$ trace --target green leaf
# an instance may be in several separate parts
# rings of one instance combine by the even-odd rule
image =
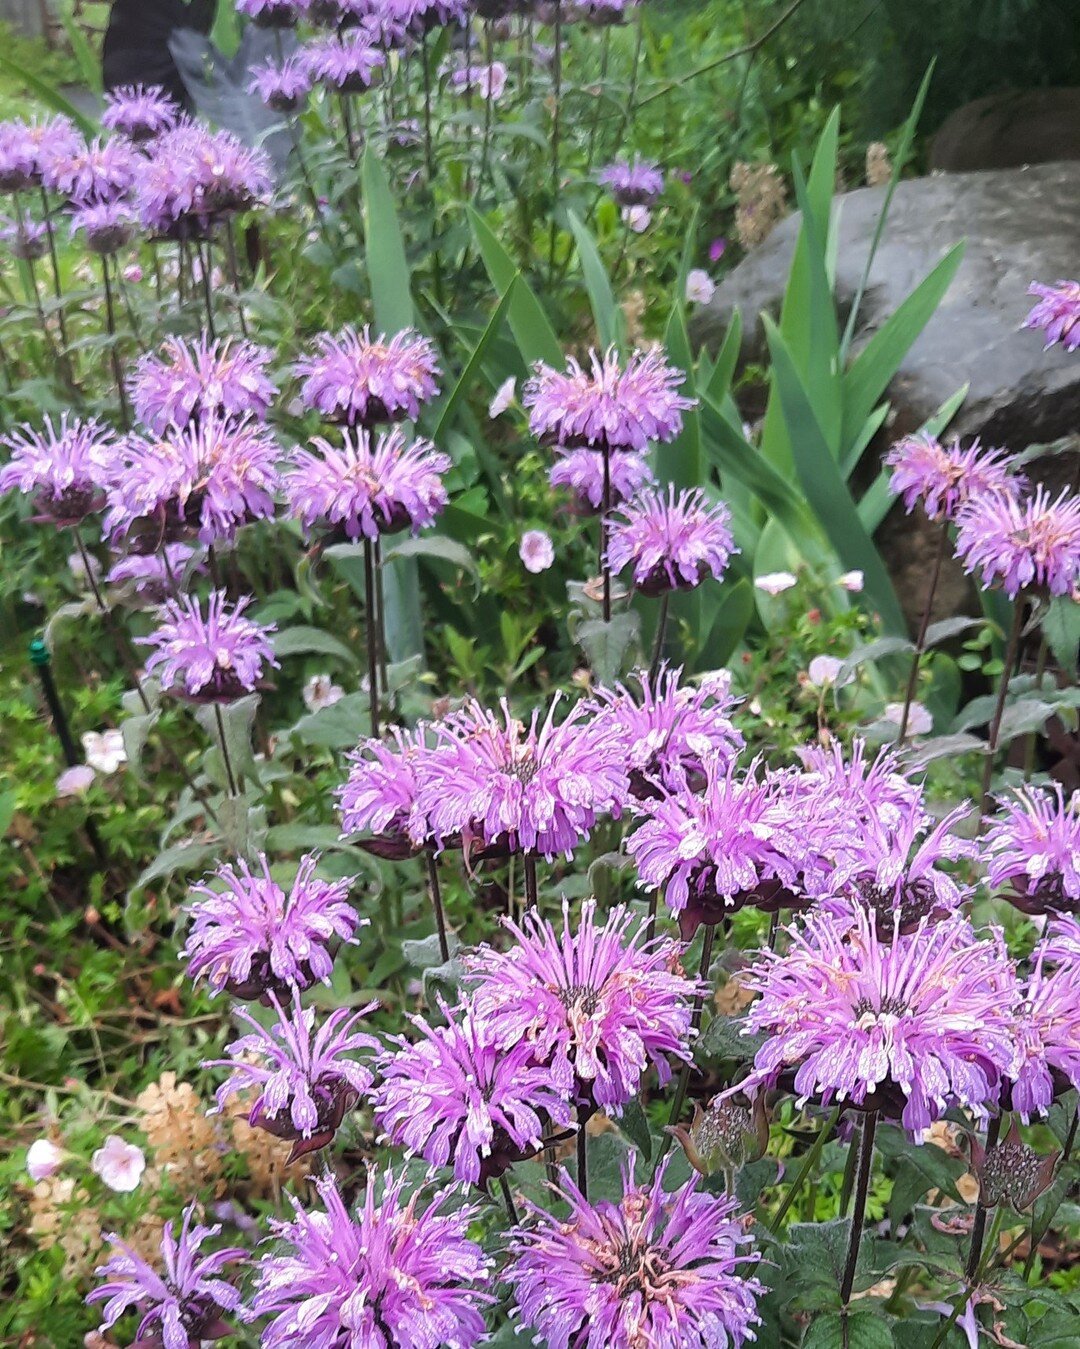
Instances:
[[[683,413],[683,428],[679,436],[671,443],[658,446],[655,452],[655,464],[657,479],[662,483],[670,482],[681,488],[692,488],[703,484],[704,479],[702,468],[700,415],[696,407]],[[692,382],[693,358],[682,304],[676,303],[671,312],[665,335],[664,343],[670,363],[687,372],[687,392],[694,393]]]
[[[184,841],[163,850],[152,863],[142,871],[132,886],[132,894],[143,890],[155,881],[169,877],[178,871],[190,872],[200,868],[219,852],[220,846],[216,841],[208,843]]]
[[[755,612],[754,592],[750,582],[744,578],[730,585],[725,585],[720,592],[720,601],[707,636],[693,662],[694,671],[721,669],[726,665],[742,641]]]
[[[573,210],[567,210],[567,221],[575,239],[595,322],[599,346],[606,351],[610,346],[621,347],[624,340],[624,315],[616,302],[609,278],[592,235]]]
[[[626,1105],[618,1122],[620,1127],[633,1144],[639,1153],[643,1162],[650,1162],[652,1155],[653,1142],[647,1119],[640,1103],[636,1098],[632,1098]]]
[[[742,323],[740,311],[736,308],[732,313],[728,328],[716,360],[703,391],[699,388],[699,394],[706,398],[718,408],[721,407],[730,390],[741,349],[742,331]]]
[[[450,425],[460,403],[475,382],[490,345],[500,331],[520,280],[520,273],[516,272],[501,297],[498,304],[471,355],[460,377],[443,406],[438,423],[432,438],[436,444],[441,444],[443,436]]]
[[[411,278],[405,251],[403,232],[383,165],[370,142],[364,152],[361,171],[363,197],[367,269],[372,295],[376,324],[386,333],[393,334],[414,324],[415,314],[411,291]]]
[[[930,624],[926,632],[924,640],[924,648],[929,649],[962,633],[974,629],[980,629],[985,626],[985,620],[966,617],[953,617]]]
[[[640,619],[637,613],[631,610],[613,616],[610,622],[605,623],[602,619],[588,619],[580,623],[573,632],[573,638],[581,646],[598,681],[604,684],[611,684],[622,672],[624,657],[638,636],[640,628]]]
[[[1057,660],[1068,673],[1075,675],[1077,668],[1077,658],[1080,651],[1080,604],[1067,596],[1058,596],[1051,600],[1042,620],[1042,630],[1051,651]]]
[[[802,1342],[802,1349],[894,1349],[894,1339],[888,1319],[878,1312],[867,1310],[846,1314],[838,1312],[813,1318]]]
[[[331,634],[322,629],[301,625],[287,628],[275,634],[272,641],[275,654],[280,658],[303,654],[317,654],[335,657],[350,665],[358,664],[358,657],[349,647]]]
[[[472,553],[462,544],[453,539],[440,535],[426,535],[404,540],[384,552],[383,565],[400,560],[422,558],[448,563],[467,572],[474,582],[474,596],[479,596],[481,585],[479,571]]]
[[[706,1059],[730,1060],[739,1063],[750,1062],[767,1038],[763,1033],[745,1034],[746,1015],[732,1016],[718,1014],[712,1018],[697,1047],[697,1054]]]
[[[508,320],[516,342],[526,365],[531,366],[539,360],[558,368],[564,365],[564,355],[556,334],[536,296],[525,280],[519,278],[509,309]],[[476,243],[493,285],[500,295],[504,294],[519,273],[508,253],[485,222],[472,207],[466,207]]]
[[[821,1223],[794,1223],[788,1230],[788,1243],[783,1252],[784,1267],[796,1293],[796,1304],[801,1311],[838,1306],[840,1282],[846,1261],[851,1231],[851,1218],[842,1218]]]
[[[100,59],[96,57],[87,40],[81,26],[74,21],[70,14],[61,12],[60,19],[73,54],[77,62],[82,80],[92,92],[100,98],[103,93],[103,77]]]
[[[88,139],[92,139],[99,134],[100,129],[96,122],[83,113],[52,85],[18,63],[8,57],[0,56],[0,71],[9,75],[29,88],[52,110],[73,120]]]
[[[252,746],[252,730],[260,699],[259,693],[252,693],[230,703],[222,705],[204,705],[195,709],[195,717],[215,747],[214,755],[220,755],[221,729],[223,727],[225,747],[238,786],[245,777],[258,784],[259,778]],[[220,713],[221,728],[218,724],[218,709]]]
[[[346,695],[335,703],[303,717],[292,727],[290,734],[305,744],[329,749],[353,748],[362,737],[370,733],[370,713],[368,695],[359,692]]]
[[[704,440],[705,451],[723,474],[729,474],[742,484],[760,500],[768,512],[778,520],[795,543],[799,543],[814,526],[800,495],[772,465],[728,420],[707,392],[702,397],[703,420],[706,433]]]
[[[130,769],[139,781],[144,781],[141,761],[149,735],[160,716],[160,709],[153,709],[148,713],[142,712],[126,717],[121,723],[121,731],[124,748]]]
[[[274,853],[303,852],[344,851],[352,849],[352,845],[342,839],[336,826],[297,822],[271,826],[266,835],[267,848]]]
[[[837,675],[837,680],[842,681],[864,664],[906,652],[914,652],[915,644],[905,637],[883,637],[855,649],[845,661]]]

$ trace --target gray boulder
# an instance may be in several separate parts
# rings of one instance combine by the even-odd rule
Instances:
[[[958,173],[1080,159],[1080,87],[1000,91],[965,105],[951,113],[933,137],[930,149],[930,169]]]

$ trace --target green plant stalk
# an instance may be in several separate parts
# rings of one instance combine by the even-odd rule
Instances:
[[[371,540],[364,538],[365,628],[369,686],[370,733],[373,738],[378,738],[380,733],[378,647],[378,623],[376,613],[376,589],[373,545]]]
[[[840,1290],[842,1306],[846,1309],[851,1297],[856,1272],[871,1176],[877,1117],[875,1112],[866,1112],[863,1118],[860,1140],[854,1206],[848,1252]]]
[[[1013,620],[1003,665],[995,708],[990,728],[981,785],[981,813],[979,832],[985,827],[984,822],[992,807],[991,784],[1000,731],[1008,688],[1017,658],[1023,621],[1024,605],[1022,596],[1018,596],[1014,604]]]
[[[1038,1251],[1038,1247],[1046,1233],[1050,1228],[1062,1201],[1060,1200],[1047,1215],[1037,1229],[1035,1210],[1033,1205],[1031,1223],[1029,1252],[1024,1264],[1023,1277],[1026,1282],[1030,1277]],[[1077,1104],[1058,1164],[1059,1174],[1069,1162],[1080,1122],[1080,1103]]]
[[[429,892],[435,915],[442,963],[446,964],[450,959],[446,922],[442,899],[437,860],[432,850],[428,849],[425,853]]]
[[[905,743],[910,711],[917,683],[921,660],[925,650],[925,641],[932,613],[933,605],[948,542],[948,519],[943,517],[928,588],[905,693],[897,743],[900,747]]]
[[[236,798],[239,794],[226,739],[224,721],[219,703],[215,701],[213,705],[221,752],[230,796]]]
[[[611,574],[608,559],[608,536],[611,508],[611,483],[610,448],[605,435],[602,447],[603,467],[603,490],[600,523],[600,554],[602,585],[602,605],[603,621],[608,624],[611,620]]]
[[[668,622],[669,612],[670,591],[665,591],[661,597],[660,601],[654,650],[649,671],[650,686],[654,684],[659,672],[662,662]]]
[[[554,282],[557,236],[556,211],[559,199],[562,69],[563,22],[562,0],[554,0],[555,15],[554,29],[553,84],[553,118],[551,148],[551,213],[549,235],[549,282]]]
[[[579,1106],[577,1114],[577,1137],[576,1141],[577,1163],[577,1186],[584,1199],[588,1200],[588,1135],[586,1126],[587,1116]]]
[[[691,1069],[691,1062],[683,1061],[668,1122],[668,1128],[660,1145],[653,1174],[671,1145],[672,1137],[671,1129],[679,1123],[686,1097]],[[705,926],[701,957],[698,974],[699,985],[703,985],[710,969],[716,930],[715,923]],[[700,1027],[704,1002],[704,988],[700,986],[692,1005],[691,1028],[691,1041],[695,1038]]]
[[[605,26],[601,41],[601,57],[599,79],[599,90],[596,101],[596,113],[591,124],[586,161],[586,177],[590,177],[593,164],[600,120],[600,112],[603,106],[603,90],[607,80],[610,54],[610,28]],[[637,18],[640,25],[640,5]]]
[[[965,1277],[969,1285],[973,1284],[981,1261],[987,1214],[987,1210],[980,1199],[976,1206],[971,1235]],[[988,1158],[998,1144],[1002,1121],[1002,1115],[1000,1111],[997,1115],[993,1116],[988,1124],[985,1142],[985,1151]]]
[[[505,1174],[498,1178],[501,1191],[510,1223],[514,1226],[519,1225],[519,1216],[515,1205],[507,1178]]]
[[[526,908],[538,908],[538,895],[537,864],[536,853],[526,852],[523,856],[525,902]]]
[[[106,325],[110,343],[110,361],[117,390],[121,423],[125,431],[130,430],[131,421],[125,388],[123,366],[118,346],[114,303],[109,271],[108,257],[101,256],[101,268],[106,311]]]
[[[57,301],[57,317],[60,330],[62,344],[65,350],[65,360],[68,344],[68,336],[63,305],[63,293],[60,266],[52,226],[52,220],[48,196],[44,186],[40,186],[40,195],[52,272],[54,294]]]
[[[823,1125],[811,1147],[808,1151],[797,1175],[790,1185],[780,1206],[767,1226],[771,1235],[776,1233],[804,1183],[820,1158],[825,1145],[833,1133],[841,1117],[842,1107],[837,1106]]]

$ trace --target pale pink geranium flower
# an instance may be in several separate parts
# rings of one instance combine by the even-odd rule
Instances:
[[[138,1187],[146,1165],[145,1154],[135,1145],[126,1143],[120,1136],[111,1135],[105,1139],[104,1145],[92,1154],[91,1169],[107,1187],[118,1193],[130,1193]]]
[[[58,798],[77,796],[83,795],[91,786],[95,777],[94,769],[88,765],[83,764],[70,767],[62,772],[56,779],[55,790]]]
[[[909,709],[907,727],[908,733],[914,735],[929,734],[933,728],[933,719],[927,708],[918,701],[911,701]],[[904,706],[901,702],[887,704],[884,710],[884,720],[898,726],[902,723]]]
[[[65,1153],[47,1138],[38,1138],[30,1145],[26,1157],[26,1169],[31,1179],[36,1183],[47,1179],[56,1173],[63,1165]]]
[[[489,415],[493,420],[506,412],[514,403],[516,396],[516,381],[515,377],[510,377],[501,384],[495,394],[489,406]]]
[[[709,274],[702,269],[693,269],[688,273],[686,281],[686,298],[688,302],[698,304],[708,304],[712,299],[716,290],[716,286]]]
[[[830,686],[842,687],[852,682],[853,675],[850,671],[844,678],[840,677],[844,662],[838,658],[826,655],[819,655],[810,661],[807,672],[809,683],[816,688],[823,689]]]
[[[522,536],[519,548],[519,556],[527,571],[534,574],[538,574],[550,568],[554,561],[554,549],[551,539],[545,532],[537,530],[528,530]]]
[[[864,573],[860,570],[853,570],[843,573],[837,580],[837,584],[842,588],[850,593],[860,593],[864,587]]]
[[[774,597],[791,588],[797,584],[797,576],[787,572],[776,572],[762,575],[756,578],[754,583],[757,588],[767,594]]]
[[[107,776],[117,772],[121,765],[127,762],[127,754],[124,746],[123,733],[118,729],[109,729],[102,732],[88,732],[81,737],[87,764],[90,768]]]
[[[643,205],[625,206],[622,211],[622,220],[632,232],[639,234],[644,233],[652,223],[652,213],[648,207]]]
[[[318,674],[312,676],[305,684],[302,691],[303,701],[308,710],[313,713],[334,705],[344,696],[344,690],[333,682],[329,674]]]

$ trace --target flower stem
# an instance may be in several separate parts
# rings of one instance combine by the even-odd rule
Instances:
[[[224,722],[220,704],[216,702],[213,704],[221,751],[227,779],[229,793],[231,797],[238,797],[239,793],[227,745]]]
[[[649,671],[649,679],[651,684],[657,677],[662,661],[667,628],[669,611],[670,591],[666,591],[661,595],[654,651]]]
[[[851,1296],[856,1272],[871,1176],[877,1117],[875,1113],[869,1112],[864,1115],[860,1140],[854,1207],[847,1259],[841,1285],[841,1305],[846,1308]]]
[[[201,244],[196,241],[196,249],[199,265],[207,324],[207,330],[212,341],[216,339],[216,332],[213,313],[213,303],[211,273],[211,244],[209,238],[205,242],[205,254]]]
[[[435,914],[442,962],[447,963],[450,959],[447,931],[438,872],[438,866],[434,853],[429,849],[426,853],[428,887]]]
[[[485,103],[481,158],[477,181],[477,196],[482,192],[489,165],[493,117],[493,99],[491,95],[490,74],[489,74],[487,95]],[[485,58],[489,72],[494,61],[494,49],[491,21],[484,22],[485,45]]]
[[[535,853],[525,853],[523,857],[525,896],[525,902],[526,908],[538,908],[538,891],[536,857]]]
[[[603,594],[602,605],[603,619],[605,623],[611,621],[611,576],[608,558],[608,532],[611,507],[611,485],[610,450],[606,437],[602,445],[603,467],[603,491],[600,527],[601,549],[601,567]]]
[[[426,178],[429,185],[434,181],[436,170],[433,149],[432,104],[432,80],[427,37],[420,42],[421,51],[424,95],[424,150]]]
[[[987,1210],[980,1199],[976,1206],[972,1229],[965,1277],[969,1286],[974,1283],[981,1259],[986,1224]],[[997,1146],[1002,1122],[1002,1117],[1000,1111],[988,1124],[985,1143],[985,1151],[988,1158]]]
[[[107,332],[110,339],[110,359],[118,396],[121,421],[125,431],[130,430],[131,423],[124,383],[124,372],[117,342],[114,304],[107,257],[102,256],[101,265],[106,311]]]
[[[555,17],[554,22],[553,91],[553,119],[551,145],[552,152],[551,169],[551,212],[549,242],[549,279],[554,280],[555,259],[557,238],[557,224],[555,214],[559,196],[562,73],[562,52],[563,30],[562,0],[554,0]]]
[[[48,195],[43,185],[40,190],[42,208],[53,279],[55,297],[57,301],[57,316],[62,344],[66,352],[68,344],[68,337],[63,306],[63,295],[61,275],[52,224]]]
[[[368,664],[370,719],[372,737],[377,738],[379,734],[378,639],[378,628],[375,610],[375,583],[374,552],[372,540],[364,538],[364,560],[366,623],[366,640]]]
[[[897,743],[902,746],[906,739],[910,709],[917,683],[921,660],[925,650],[924,644],[932,613],[933,603],[948,542],[948,519],[944,518],[942,522],[928,589],[919,628],[905,695]]]
[[[995,758],[1009,684],[1018,655],[1024,610],[1023,600],[1018,597],[1014,607],[1013,621],[1004,661],[993,718],[991,722],[981,785],[981,817],[985,818],[992,806],[992,801],[990,789]],[[980,820],[980,832],[984,826]]]
[[[694,1000],[691,1018],[691,1030],[695,1035],[700,1027],[705,993],[704,984],[710,968],[716,929],[715,923],[705,927],[698,977],[700,986]],[[678,1124],[686,1098],[692,1063],[686,1060],[682,1065],[677,1085],[676,1093],[668,1123],[668,1129],[658,1151],[657,1166],[671,1144],[672,1135],[670,1129]]]
[[[510,1187],[505,1175],[499,1177],[499,1184],[507,1211],[511,1224],[515,1226],[519,1225],[520,1219],[515,1205],[513,1199]]]
[[[807,1153],[798,1173],[789,1188],[780,1206],[768,1225],[769,1232],[775,1234],[813,1168],[817,1163],[825,1146],[838,1124],[841,1114],[841,1107],[836,1107],[819,1132],[813,1144]]]
[[[579,1107],[578,1114],[578,1126],[576,1143],[577,1149],[577,1186],[583,1197],[588,1200],[588,1169],[587,1165],[588,1137],[584,1112]]]

